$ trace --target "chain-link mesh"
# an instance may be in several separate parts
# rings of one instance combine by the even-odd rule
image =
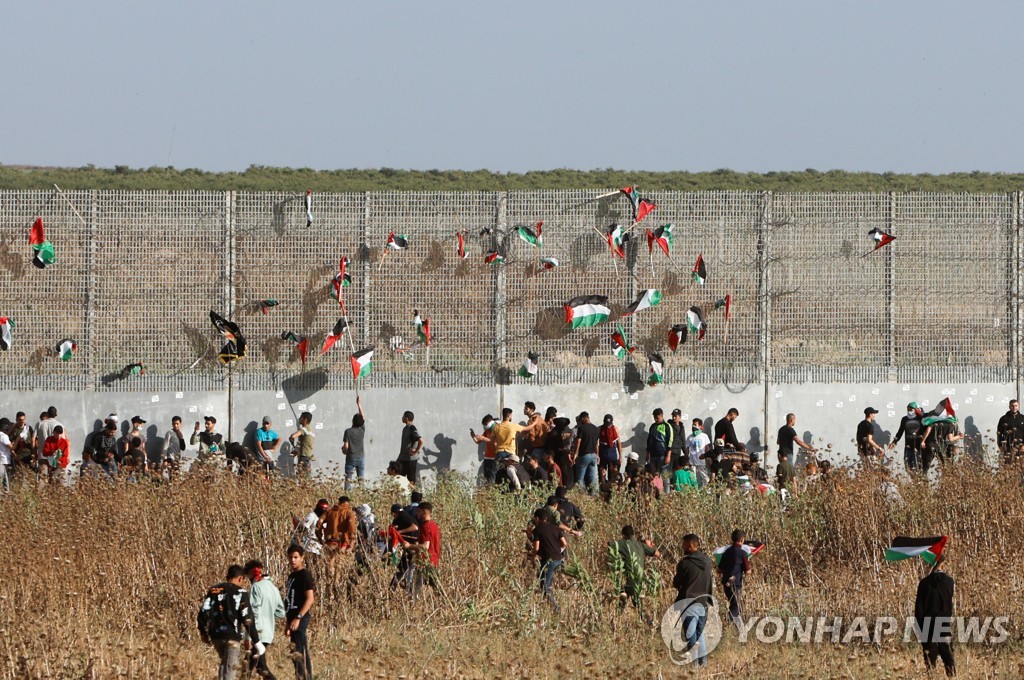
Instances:
[[[1013,196],[897,194],[761,194],[745,192],[652,193],[658,208],[632,231],[624,260],[612,259],[605,235],[610,223],[631,224],[628,201],[618,194],[593,202],[594,192],[313,194],[313,226],[307,227],[303,195],[208,192],[0,192],[0,314],[15,321],[13,349],[0,355],[0,374],[7,389],[222,390],[228,373],[214,358],[222,342],[208,321],[210,309],[236,321],[248,340],[248,355],[231,370],[236,385],[245,389],[294,388],[294,392],[353,385],[348,358],[353,348],[375,346],[374,371],[367,384],[390,387],[479,385],[512,380],[529,351],[540,355],[539,383],[643,380],[648,376],[647,351],[663,354],[668,382],[747,383],[763,379],[766,354],[772,381],[1011,380],[1016,369],[1017,265],[1012,251],[1020,246]],[[561,305],[579,295],[608,295],[614,316],[596,328],[569,330]],[[353,282],[343,293],[351,333],[325,357],[319,357],[320,344],[342,314],[329,286],[343,255]],[[699,344],[693,336],[673,354],[666,346],[669,326],[684,323],[690,305],[702,307],[708,334]],[[44,271],[33,267],[27,232],[36,216],[42,216],[58,260]],[[649,255],[645,231],[674,223],[672,258],[656,249]],[[609,337],[620,323],[639,350],[625,363],[613,357]],[[620,318],[625,307],[649,287],[664,293],[660,306]],[[538,250],[516,236],[516,227],[543,221],[543,246]],[[309,361],[304,370],[284,330],[310,338]],[[414,308],[431,324],[431,349],[417,343]],[[873,227],[894,233],[896,242],[874,253],[868,233]],[[59,361],[53,347],[64,337],[77,340],[79,350],[69,362]],[[691,279],[696,256],[702,253],[708,275],[702,288]],[[388,233],[408,237],[408,249],[384,251]],[[120,378],[121,368],[143,362],[147,374]],[[728,294],[732,300],[730,324],[714,303]],[[484,264],[489,249],[505,256],[505,264]],[[467,259],[457,257],[457,232],[464,233]],[[556,258],[560,266],[545,270],[539,258]]]

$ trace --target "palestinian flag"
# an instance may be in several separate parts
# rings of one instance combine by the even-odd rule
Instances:
[[[11,349],[13,342],[12,332],[15,324],[9,317],[0,317],[0,351],[7,351]]]
[[[37,217],[30,229],[29,240],[29,244],[34,247],[42,245],[46,241],[45,234],[45,229],[43,221],[41,217]]]
[[[655,210],[656,204],[649,200],[638,195],[634,186],[628,186],[619,191],[629,200],[632,211],[632,215],[634,223],[640,222],[650,213]]]
[[[749,558],[755,556],[763,550],[765,545],[762,541],[745,540],[742,548]],[[713,552],[713,556],[716,566],[720,563],[722,556],[732,545],[716,547]]]
[[[927,427],[940,422],[957,423],[956,414],[948,397],[940,401],[938,405],[922,419],[922,424]]]
[[[312,190],[307,190],[305,194],[304,200],[306,216],[307,220],[307,227],[311,226],[313,221],[312,206],[312,196],[311,198]]]
[[[532,228],[525,225],[517,227],[517,235],[528,244],[538,248],[542,246],[542,233],[543,219]]]
[[[61,340],[56,344],[55,351],[58,357],[63,361],[68,361],[73,358],[73,354],[77,349],[77,343],[71,339],[66,338]]]
[[[295,344],[299,354],[302,364],[305,365],[307,358],[309,343],[308,338],[296,334],[290,331],[286,331],[281,333],[281,339]]]
[[[408,246],[408,237],[405,235],[395,235],[393,231],[387,236],[386,247],[393,250],[405,250]]]
[[[330,334],[327,335],[322,346],[321,355],[325,354],[327,352],[342,338],[348,327],[348,321],[343,317],[338,319]]]
[[[44,269],[55,262],[55,250],[53,244],[45,238],[45,228],[41,217],[37,217],[30,229],[29,239],[29,243],[33,250],[33,265],[40,269]]]
[[[732,299],[730,294],[716,301],[714,304],[716,310],[724,307],[725,320],[729,322],[731,315],[731,307]]]
[[[431,332],[429,319],[422,319],[418,311],[419,310],[414,310],[414,324],[416,328],[417,334],[420,342],[429,348]]]
[[[688,324],[677,324],[672,326],[668,333],[668,344],[671,351],[675,352],[678,346],[686,342],[688,334]]]
[[[484,260],[485,264],[491,265],[492,264],[502,264],[506,262],[505,257],[495,250],[489,250],[485,255]]]
[[[897,561],[920,556],[928,565],[934,565],[937,559],[942,553],[948,541],[948,536],[942,536],[918,538],[898,536],[893,539],[892,544],[885,552],[885,561]]]
[[[237,324],[225,319],[211,310],[210,315],[211,322],[226,340],[218,355],[218,359],[223,365],[227,365],[246,356],[246,341],[242,335]]]
[[[538,368],[539,355],[533,352],[529,352],[523,364],[518,371],[518,376],[525,378],[532,378],[536,376]]]
[[[671,256],[671,249],[673,240],[672,233],[674,226],[673,224],[667,224],[653,230],[647,229],[647,240],[649,249],[649,253],[651,253],[655,244],[664,252],[666,256]]]
[[[693,269],[692,275],[694,282],[701,286],[705,284],[707,277],[707,270],[702,254],[699,254]]]
[[[465,248],[465,239],[464,232],[456,232],[457,244],[457,256],[461,259],[466,259],[468,255]]]
[[[545,270],[552,270],[558,267],[560,263],[558,259],[553,257],[546,257],[540,259],[541,267]]]
[[[372,360],[374,349],[370,347],[358,351],[352,354],[350,360],[353,372],[353,379],[358,380],[367,376],[372,372]]]
[[[267,299],[259,301],[260,307],[262,314],[266,315],[270,308],[278,306],[279,302],[275,299]]]
[[[700,307],[696,306],[692,306],[687,313],[687,322],[690,332],[696,334],[698,342],[704,339],[706,332],[706,325]]]
[[[120,374],[120,379],[125,379],[131,376],[140,375],[144,374],[145,370],[144,366],[141,362],[137,362],[128,365],[121,369]]]
[[[887,245],[897,238],[877,228],[873,228],[868,234],[875,242],[874,250],[877,250]]]
[[[350,263],[349,257],[342,257],[339,262],[339,270],[332,280],[332,289],[336,300],[343,306],[343,288],[352,286],[352,274],[346,269]]]
[[[581,327],[592,327],[608,319],[611,313],[606,296],[578,296],[563,305],[566,313],[566,323],[570,323],[573,329]]]
[[[662,301],[662,294],[660,290],[654,289],[645,290],[623,313],[623,316],[629,316],[639,311],[656,306]]]
[[[480,229],[479,234],[480,238],[481,237],[493,234],[493,228],[489,226],[485,226]]]
[[[624,247],[629,240],[629,235],[624,232],[621,226],[617,224],[612,224],[607,229],[607,238],[613,257],[625,258]]]
[[[660,354],[654,353],[648,354],[648,360],[651,374],[648,380],[648,384],[654,386],[663,382],[664,361]]]
[[[636,348],[630,345],[628,337],[621,325],[618,325],[616,331],[612,334],[611,339],[613,347],[613,352],[617,358],[622,358],[627,353],[633,353]]]

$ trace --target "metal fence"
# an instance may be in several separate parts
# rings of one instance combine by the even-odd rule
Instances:
[[[624,261],[612,257],[604,235],[610,223],[631,224],[628,201],[619,195],[592,202],[593,191],[315,194],[309,228],[302,195],[269,193],[74,191],[0,192],[0,314],[15,321],[13,349],[0,354],[0,378],[7,389],[220,390],[229,382],[243,389],[278,389],[282,384],[351,387],[351,348],[376,347],[371,386],[473,386],[522,380],[515,373],[529,351],[540,355],[539,383],[641,382],[648,376],[647,352],[664,356],[666,382],[743,385],[760,382],[1014,381],[1020,367],[1020,195],[977,195],[707,192],[650,194],[658,209],[632,230]],[[594,328],[569,330],[561,305],[578,295],[608,295],[613,318]],[[215,361],[221,342],[208,319],[211,309],[237,322],[248,340],[248,355],[228,371]],[[352,282],[343,295],[351,335],[323,357],[319,345],[343,312],[330,287],[340,257],[348,257]],[[707,322],[707,335],[669,352],[666,333],[696,304]],[[35,217],[42,217],[57,252],[57,262],[44,270],[33,267],[27,233]],[[632,316],[618,316],[633,299],[651,287],[664,293],[661,305]],[[647,245],[645,229],[674,224],[671,256]],[[638,350],[625,360],[614,358],[609,337],[620,324]],[[514,228],[543,220],[543,247],[536,249],[517,237]],[[287,330],[310,338],[311,352],[304,367],[294,346],[280,337]],[[431,321],[430,349],[416,343],[414,309]],[[897,241],[875,253],[866,232],[875,227],[895,234]],[[75,339],[79,348],[70,362],[57,359],[53,348],[62,337]],[[699,253],[708,267],[707,283],[699,287],[690,275]],[[406,250],[385,250],[391,232],[409,238]],[[146,374],[121,377],[123,366],[143,362]],[[731,295],[731,321],[714,303]],[[465,234],[466,259],[457,256],[457,232]],[[502,254],[504,264],[485,264],[488,250]],[[541,267],[540,257],[558,259],[555,269]],[[280,303],[263,311],[262,299]]]

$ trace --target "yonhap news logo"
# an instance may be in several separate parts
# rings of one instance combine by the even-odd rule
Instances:
[[[718,606],[713,596],[707,595],[677,601],[664,613],[661,624],[661,633],[663,641],[668,649],[671,661],[679,666],[694,663],[702,665],[707,663],[706,658],[718,645],[722,638],[722,622]]]

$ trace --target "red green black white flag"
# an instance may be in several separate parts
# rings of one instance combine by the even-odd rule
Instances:
[[[731,293],[723,298],[718,299],[715,303],[715,310],[724,308],[725,321],[729,321],[731,317],[731,302],[732,304]]]
[[[642,310],[656,306],[662,301],[662,294],[660,290],[654,289],[649,289],[642,292],[640,296],[623,312],[623,316],[628,316]]]
[[[624,246],[630,239],[629,235],[623,231],[622,227],[616,223],[607,227],[607,238],[613,257],[625,258]]]
[[[608,319],[611,313],[607,296],[580,296],[572,299],[564,305],[566,316],[566,323],[570,323],[573,329],[581,327],[592,327]]]
[[[672,232],[674,227],[674,224],[667,224],[653,230],[647,229],[647,240],[650,254],[653,250],[654,245],[657,245],[667,256],[671,257],[671,251],[673,240]]]
[[[687,313],[687,322],[690,332],[696,334],[698,342],[704,339],[706,332],[706,325],[700,307],[696,306],[692,306]]]
[[[306,365],[309,343],[308,338],[296,334],[290,331],[286,331],[281,334],[282,340],[288,341],[294,343],[299,353],[301,364]]]
[[[648,199],[638,196],[635,186],[631,186],[620,189],[620,192],[629,200],[632,211],[633,222],[637,223],[641,221],[656,208],[656,204]]]
[[[545,257],[540,259],[541,267],[545,270],[552,270],[558,267],[560,263],[558,259],[553,257]]]
[[[33,250],[33,265],[40,269],[44,269],[55,262],[55,250],[53,245],[45,236],[45,229],[43,221],[41,217],[37,217],[30,229],[29,239],[29,243]]]
[[[705,284],[707,277],[707,270],[702,254],[699,254],[693,269],[693,274],[692,272],[693,279],[697,284],[702,286]]]
[[[338,319],[331,332],[326,336],[321,349],[321,356],[327,352],[340,340],[341,340],[348,327],[348,321],[343,317]]]
[[[241,334],[238,325],[210,310],[209,314],[211,322],[226,341],[218,354],[218,359],[222,365],[227,365],[246,356],[246,340]]]
[[[926,427],[940,422],[953,423],[957,421],[955,412],[951,402],[948,397],[940,401],[937,406],[922,419],[922,424]]]
[[[424,346],[430,347],[431,331],[429,319],[423,319],[418,311],[414,309],[414,322],[419,340]]]
[[[13,341],[12,331],[15,324],[9,317],[0,317],[0,351],[7,351],[11,349]]]
[[[741,546],[748,558],[758,554],[764,549],[765,544],[759,541],[747,540]],[[728,545],[715,548],[713,552],[713,558],[717,566],[719,564],[724,553],[732,546]]]
[[[920,556],[927,564],[934,565],[937,559],[942,553],[948,541],[948,536],[940,536],[920,538],[897,536],[893,540],[890,547],[885,550],[885,561],[897,561]]]
[[[618,325],[616,331],[611,335],[611,340],[614,356],[619,359],[623,359],[627,353],[633,353],[636,348],[630,345],[628,337],[621,325]]]
[[[671,351],[675,352],[680,344],[685,344],[688,334],[688,324],[674,324],[668,332],[668,344]]]
[[[491,265],[494,264],[502,264],[506,262],[505,257],[495,250],[489,250],[485,255],[484,260],[485,264]]]
[[[372,360],[374,348],[370,347],[358,351],[351,355],[350,360],[353,373],[353,377],[356,381],[367,376],[372,372]]]
[[[651,386],[663,383],[664,361],[660,354],[652,353],[648,355],[648,359],[650,371],[650,375],[647,383]]]
[[[71,339],[66,338],[61,340],[56,344],[55,351],[58,357],[63,361],[68,361],[73,358],[73,354],[77,349],[77,343]]]
[[[387,238],[386,247],[393,250],[402,250],[408,248],[408,237],[405,235],[397,235],[392,232],[390,232]]]
[[[873,250],[877,250],[887,245],[896,239],[896,237],[877,228],[873,228],[868,234],[875,242],[875,246]]]
[[[519,226],[517,229],[517,234],[522,240],[531,245],[538,248],[542,246],[542,233],[543,219],[532,228],[526,225]]]
[[[466,259],[468,255],[465,248],[465,237],[464,232],[460,231],[456,232],[457,244],[457,256],[461,259]]]
[[[538,368],[539,355],[533,352],[529,352],[523,364],[518,371],[518,376],[525,378],[532,378],[536,376]]]
[[[269,309],[275,307],[279,305],[279,301],[275,299],[266,299],[259,302],[261,313],[265,315],[268,313]]]

